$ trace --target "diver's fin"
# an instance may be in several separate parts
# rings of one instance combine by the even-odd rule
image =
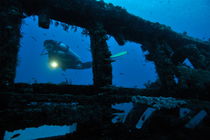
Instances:
[[[125,55],[129,52],[126,51],[123,51],[123,52],[118,53],[111,56],[110,57],[110,58],[114,58]]]

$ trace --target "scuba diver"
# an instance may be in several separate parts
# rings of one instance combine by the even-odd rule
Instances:
[[[49,63],[52,68],[56,68],[59,67],[63,69],[63,70],[70,69],[87,69],[92,67],[92,62],[82,62],[80,58],[76,53],[71,50],[69,46],[64,44],[64,43],[52,40],[45,40],[44,43],[44,49],[48,52],[46,53],[42,53],[42,55],[48,54]],[[113,58],[118,57],[127,54],[127,51],[124,51],[111,56],[110,58]]]
[[[50,66],[54,68],[59,67],[63,69],[63,70],[70,69],[87,69],[92,67],[92,62],[85,62],[83,63],[78,55],[69,48],[70,47],[64,44],[64,43],[52,40],[45,40],[44,43],[45,50],[47,51],[48,57]]]

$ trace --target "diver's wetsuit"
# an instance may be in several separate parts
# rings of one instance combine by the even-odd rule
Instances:
[[[45,48],[48,52],[49,61],[50,60],[55,60],[59,62],[59,66],[64,70],[69,69],[84,69],[91,68],[92,66],[92,62],[87,62],[83,63],[78,55],[75,53],[70,49],[69,50],[69,46],[68,46],[63,43],[52,40],[45,40],[44,43]]]

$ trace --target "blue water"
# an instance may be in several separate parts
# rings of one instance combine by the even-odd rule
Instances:
[[[46,30],[38,27],[38,22],[37,17],[29,17],[24,19],[23,24],[21,29],[23,37],[20,44],[21,46],[18,58],[18,65],[17,69],[16,82],[37,83],[54,83],[59,84],[67,79],[73,84],[79,84],[86,85],[93,84],[92,77],[92,69],[82,70],[68,70],[64,72],[60,69],[51,69],[48,65],[47,55],[41,55],[43,48],[43,41],[47,39],[51,39],[63,42],[68,45],[81,57],[83,61],[91,61],[90,44],[89,38],[81,34],[82,29],[78,28],[76,32],[72,30],[64,31],[61,25],[57,27],[53,24],[51,24],[50,29]],[[157,22],[171,26],[172,29],[180,33],[185,32],[189,35],[204,40],[208,40],[210,37],[210,0],[105,0],[105,2],[110,2],[116,5],[122,6],[124,8],[129,12],[150,21]],[[123,51],[128,51],[128,54],[117,59],[117,61],[113,63],[113,84],[117,86],[130,87],[137,87],[141,88],[144,87],[144,83],[148,81],[154,81],[157,79],[157,75],[155,71],[154,64],[145,60],[144,55],[140,49],[140,45],[132,42],[128,42],[123,46],[119,46],[113,38],[109,38],[108,44],[113,55],[114,54]]]

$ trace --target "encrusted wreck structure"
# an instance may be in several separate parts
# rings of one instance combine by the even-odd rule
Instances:
[[[3,139],[4,133],[7,130],[23,129],[29,127],[35,127],[47,124],[52,125],[69,125],[75,122],[77,123],[77,132],[66,135],[48,138],[44,138],[45,140],[68,139],[175,139],[200,139],[209,137],[210,125],[210,96],[209,92],[210,86],[210,43],[190,37],[185,34],[176,33],[167,26],[147,21],[139,17],[130,14],[123,8],[95,0],[6,0],[0,0],[0,7],[0,84],[0,139]],[[20,84],[14,83],[17,61],[17,56],[21,34],[20,32],[21,20],[26,17],[36,15],[39,17],[39,26],[43,28],[49,28],[50,24],[50,19],[54,19],[70,25],[78,26],[86,29],[91,41],[91,51],[93,59],[93,78],[94,84],[91,86],[62,85],[44,84]],[[107,35],[113,36],[119,45],[124,45],[128,41],[138,42],[144,51],[148,51],[146,59],[155,63],[156,68],[159,78],[157,82],[149,85],[144,89],[133,89],[116,87],[112,86],[112,70],[110,58],[111,54],[106,43]],[[113,104],[127,102],[133,102],[134,107],[123,120],[120,116],[116,124],[111,121],[116,114],[124,112],[111,108]],[[194,68],[191,68],[183,64],[185,59],[189,59]],[[181,113],[183,108],[187,108],[188,111]],[[149,108],[151,113],[146,113]]]

